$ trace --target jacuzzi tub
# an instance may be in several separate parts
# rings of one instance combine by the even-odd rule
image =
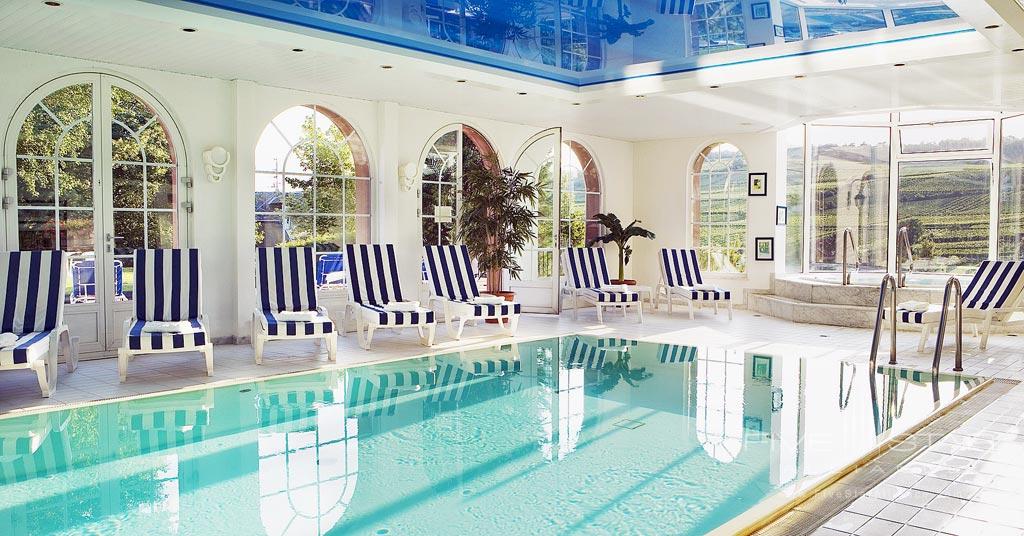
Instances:
[[[950,276],[946,274],[934,274],[912,273],[907,276],[906,286],[912,288],[943,288]],[[841,285],[842,275],[839,271],[834,273],[822,273],[794,274],[785,278],[796,281],[805,281],[811,283],[823,283]],[[851,277],[851,285],[878,287],[881,283],[884,272],[852,272]],[[962,283],[965,287],[970,277],[960,277]]]

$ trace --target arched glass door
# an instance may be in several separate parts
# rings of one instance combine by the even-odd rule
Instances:
[[[540,200],[536,209],[539,213],[536,240],[522,252],[519,263],[522,268],[521,279],[505,282],[507,286],[517,294],[517,299],[527,312],[557,313],[560,275],[560,249],[563,245],[560,240],[559,225],[555,224],[560,221],[560,204],[554,201],[561,198],[561,182],[562,134],[560,127],[542,131],[529,139],[520,152],[514,167],[517,171],[530,173],[535,181],[539,182],[542,191]]]
[[[183,167],[178,133],[165,112],[146,91],[124,80],[98,73],[68,76],[49,82],[26,98],[6,133],[3,199],[6,249],[34,250],[59,249],[69,252],[68,304],[64,316],[73,333],[81,339],[81,352],[109,351],[120,344],[122,321],[131,315],[133,284],[132,252],[137,248],[177,247],[183,241],[185,205],[179,180]]]

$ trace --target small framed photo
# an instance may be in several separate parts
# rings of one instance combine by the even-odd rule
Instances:
[[[776,225],[781,226],[787,225],[788,221],[788,207],[784,206],[776,206]]]
[[[772,378],[772,356],[754,355],[752,358],[752,368],[751,375],[752,379],[770,383]]]
[[[763,2],[759,3],[755,3],[751,5],[751,18],[756,20],[761,19],[765,19],[770,18],[770,7],[768,2]]]
[[[783,26],[778,25],[774,25],[774,33],[776,37],[784,37],[785,35]]]
[[[767,196],[767,173],[764,172],[748,173],[748,196]]]
[[[774,261],[774,237],[755,237],[755,261]]]

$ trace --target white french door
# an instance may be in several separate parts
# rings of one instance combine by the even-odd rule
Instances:
[[[131,300],[134,285],[132,255],[135,248],[175,247],[185,242],[186,189],[181,180],[185,161],[178,131],[156,99],[144,90],[124,80],[108,75],[89,73],[63,77],[45,84],[26,98],[7,131],[4,150],[4,247],[25,250],[60,249],[68,252],[70,260],[65,320],[74,336],[80,337],[80,352],[107,352],[120,345],[124,320],[131,316]]]
[[[558,127],[539,132],[529,139],[520,152],[514,166],[515,171],[531,173],[534,181],[540,182],[541,197],[536,209],[539,213],[536,240],[523,251],[519,261],[522,270],[520,280],[511,280],[509,285],[526,312],[559,313],[560,271],[560,231],[561,165],[562,130]]]

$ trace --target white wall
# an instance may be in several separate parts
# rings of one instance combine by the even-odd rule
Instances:
[[[784,263],[784,226],[775,227],[775,206],[785,204],[784,188],[785,162],[779,159],[775,132],[763,134],[741,134],[720,138],[688,138],[642,142],[635,144],[635,200],[634,211],[643,221],[643,225],[658,235],[654,241],[638,240],[634,242],[634,261],[630,264],[633,276],[642,282],[654,284],[661,278],[656,252],[661,248],[696,247],[692,242],[691,188],[693,163],[702,149],[715,142],[728,142],[738,147],[745,155],[750,172],[768,172],[768,196],[748,198],[747,269],[746,274],[725,274],[703,273],[706,280],[734,291],[733,301],[743,302],[742,289],[768,289],[772,272]],[[775,236],[775,262],[754,261],[754,237]]]
[[[183,135],[189,175],[196,177],[193,245],[203,251],[205,302],[215,341],[247,337],[254,303],[253,154],[257,140],[267,122],[290,105],[318,104],[344,116],[358,131],[369,153],[373,178],[374,240],[394,242],[398,246],[404,284],[412,292],[419,278],[420,224],[415,212],[419,204],[415,190],[400,191],[397,174],[399,164],[418,162],[431,135],[448,124],[463,122],[474,126],[491,140],[504,164],[511,165],[528,138],[549,125],[522,125],[340,96],[261,86],[253,82],[220,80],[5,49],[0,49],[0,72],[11,73],[0,85],[0,119],[5,130],[22,100],[42,84],[62,75],[81,72],[101,72],[121,76],[149,90],[169,110]],[[614,211],[624,219],[634,216],[633,143],[565,132],[563,138],[574,139],[590,148],[601,167],[606,211]],[[227,147],[234,156],[222,183],[207,182],[201,168],[202,151],[216,145]]]

